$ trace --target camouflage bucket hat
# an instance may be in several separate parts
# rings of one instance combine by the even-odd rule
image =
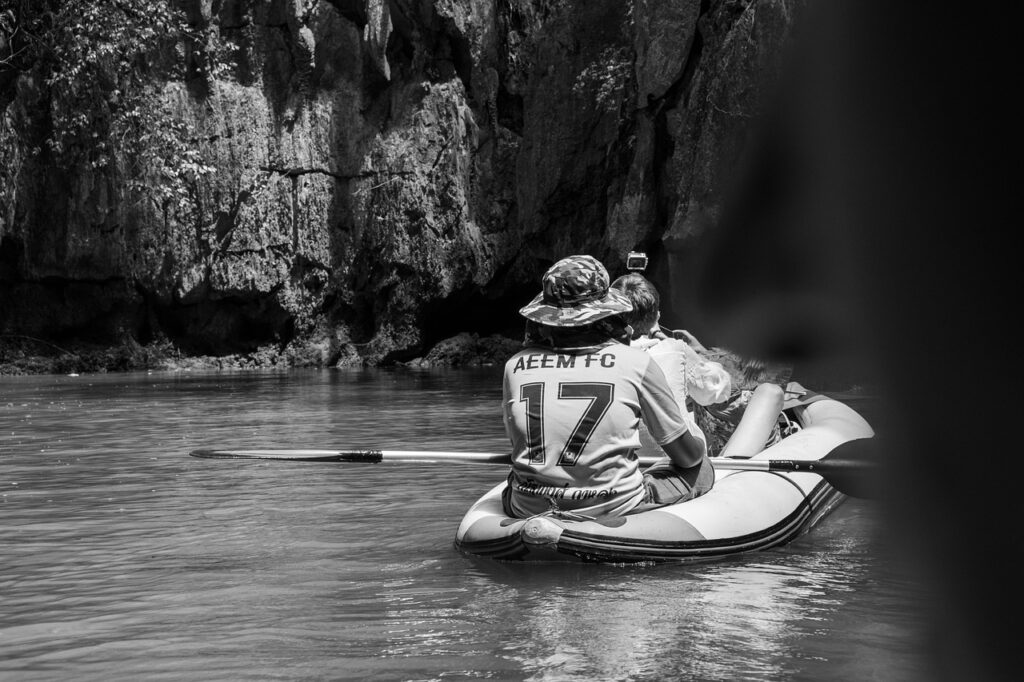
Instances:
[[[562,259],[548,269],[542,279],[543,291],[519,311],[524,317],[541,324],[562,327],[576,327],[585,325],[609,316],[631,311],[632,303],[620,292],[610,288],[610,278],[604,266],[595,258],[585,255],[576,255]]]

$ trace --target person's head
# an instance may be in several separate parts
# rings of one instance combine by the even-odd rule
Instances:
[[[618,340],[625,325],[619,316],[632,310],[632,304],[620,291],[611,289],[609,273],[599,261],[589,255],[574,255],[558,261],[547,270],[542,279],[542,292],[518,312],[538,327],[533,331],[541,338],[552,340],[556,346],[570,338],[601,336]],[[528,324],[528,339],[531,333],[531,325]]]
[[[622,315],[625,322],[633,328],[635,337],[648,334],[657,327],[660,317],[660,297],[658,291],[651,282],[638,273],[630,273],[617,278],[611,285],[611,289],[620,291],[632,304],[632,311]]]

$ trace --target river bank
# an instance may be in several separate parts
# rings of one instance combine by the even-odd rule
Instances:
[[[250,353],[214,356],[184,353],[168,340],[158,341],[143,345],[130,338],[115,346],[77,343],[61,345],[28,336],[0,335],[0,375],[83,374],[142,371],[264,370],[273,369],[339,367],[375,367],[357,356],[333,353],[327,343],[310,341],[303,344],[268,345]],[[500,366],[521,347],[521,340],[498,334],[483,336],[472,333],[462,333],[437,343],[420,357],[388,365],[415,368],[440,368]],[[848,395],[872,395],[876,393],[870,382],[844,372],[824,371],[819,368],[770,364],[757,373],[754,382],[761,380],[785,385],[791,378],[816,391]],[[745,385],[751,381],[745,377],[739,357],[720,348],[711,348],[707,357],[723,363],[737,385]]]
[[[312,341],[282,345],[266,345],[253,352],[227,355],[196,355],[184,353],[167,339],[143,345],[128,337],[117,345],[78,343],[63,345],[25,335],[0,335],[0,375],[73,374],[119,372],[146,370],[172,371],[193,370],[246,370],[298,368],[367,366],[365,361],[357,356],[337,352],[325,341]],[[462,333],[437,343],[424,355],[393,364],[415,367],[469,367],[501,364],[520,347],[520,340],[496,334],[482,337],[472,333]]]

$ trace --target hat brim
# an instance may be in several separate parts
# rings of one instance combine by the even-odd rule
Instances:
[[[616,289],[609,289],[608,293],[601,299],[571,307],[559,307],[544,303],[543,293],[539,294],[528,304],[519,310],[520,314],[532,321],[549,326],[566,327],[576,327],[583,326],[607,317],[633,311],[632,302]]]

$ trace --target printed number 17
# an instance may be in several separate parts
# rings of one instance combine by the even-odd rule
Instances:
[[[588,400],[588,404],[578,422],[572,430],[560,455],[557,465],[565,467],[574,466],[614,398],[614,385],[605,383],[562,382],[558,383],[558,399],[563,400]],[[521,385],[519,401],[526,403],[527,433],[529,460],[531,464],[544,464],[546,457],[546,450],[544,440],[544,421],[545,417],[544,402],[544,381]]]

